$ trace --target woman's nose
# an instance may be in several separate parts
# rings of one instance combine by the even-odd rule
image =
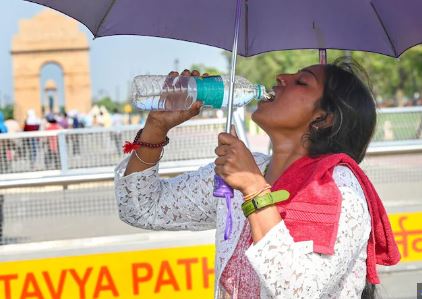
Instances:
[[[292,76],[291,74],[280,74],[278,75],[277,75],[276,79],[278,84],[283,85],[281,86],[286,86],[290,80],[291,80]]]

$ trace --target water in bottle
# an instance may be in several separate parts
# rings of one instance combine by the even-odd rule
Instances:
[[[230,79],[230,76],[214,76],[204,77],[182,76],[175,77],[154,75],[141,75],[134,78],[132,88],[132,98],[133,104],[137,109],[146,111],[157,110],[168,111],[187,110],[196,101],[202,101],[205,108],[206,107],[218,109],[226,107],[228,103]],[[236,76],[233,100],[233,107],[240,107],[245,105],[254,99],[258,100],[269,97],[263,85],[255,84],[240,76]]]

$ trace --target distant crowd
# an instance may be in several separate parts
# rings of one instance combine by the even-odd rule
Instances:
[[[47,113],[41,118],[38,117],[33,109],[28,110],[24,123],[20,124],[14,119],[5,119],[3,114],[0,110],[0,133],[4,134],[20,132],[48,131],[55,130],[88,128],[101,127],[118,127],[127,124],[127,115],[123,115],[116,108],[111,114],[103,107],[94,106],[90,112],[86,115],[81,115],[74,110],[67,113]],[[14,162],[28,161],[30,170],[36,169],[37,161],[41,160],[44,165],[41,169],[58,169],[60,166],[59,147],[57,134],[42,138],[38,137],[32,137],[17,139],[0,139],[0,173],[7,173]],[[66,136],[66,142],[71,145],[71,153],[78,156],[81,152],[81,143],[80,134],[71,134]],[[119,132],[112,132],[111,137],[116,146],[116,151],[121,152],[121,137]]]
[[[116,109],[110,114],[104,107],[95,106],[88,114],[84,115],[79,114],[76,110],[73,110],[68,113],[65,112],[61,113],[53,113],[51,112],[46,114],[41,118],[38,117],[33,109],[28,110],[25,120],[23,124],[19,124],[16,120],[12,118],[5,120],[2,112],[0,110],[0,133],[12,133],[24,131],[56,130],[59,129],[72,129],[98,127],[114,127],[123,125],[127,123],[124,116]]]

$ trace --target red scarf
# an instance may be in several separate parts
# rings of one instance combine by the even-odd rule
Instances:
[[[358,180],[364,192],[371,218],[371,230],[367,247],[367,280],[374,285],[380,283],[375,264],[388,265],[394,265],[400,260],[400,256],[385,209],[378,195],[370,181],[355,161],[345,154],[322,155],[317,158],[304,157],[294,162],[273,185],[272,191],[283,189],[288,190],[291,194],[290,199],[277,205],[277,207],[284,222],[295,242],[308,240],[312,240],[314,245],[314,252],[330,255],[334,254],[334,246],[336,240],[342,200],[340,192],[332,176],[335,165],[345,165],[352,171]],[[238,291],[238,298],[259,298],[259,280],[245,256],[245,252],[251,243],[251,235],[248,223],[245,223],[240,239],[233,254],[223,272],[221,278],[221,283],[231,296],[235,291],[235,286],[239,284],[244,285]]]
[[[371,231],[368,242],[367,251],[367,280],[374,285],[380,283],[375,264],[388,265],[393,265],[399,262],[400,256],[385,209],[374,187],[360,167],[352,158],[345,154],[331,154],[321,156],[316,158],[304,157],[294,162],[277,180],[272,187],[272,191],[283,189],[290,191],[290,199],[276,205],[280,214],[295,242],[312,240],[314,252],[330,255],[334,254],[334,246],[336,240],[342,200],[340,192],[332,176],[334,167],[338,165],[345,165],[352,171],[358,180],[364,192],[371,218]]]

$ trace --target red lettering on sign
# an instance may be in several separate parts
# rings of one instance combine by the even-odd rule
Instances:
[[[59,280],[57,284],[57,289],[55,289],[50,276],[48,272],[44,271],[42,273],[43,276],[49,291],[50,295],[52,299],[60,299],[62,295],[63,291],[64,284],[67,270],[62,270],[60,274]]]
[[[202,266],[203,280],[204,288],[209,288],[209,276],[213,274],[214,274],[214,268],[208,268],[208,261],[207,257],[203,257],[202,260]]]
[[[0,281],[4,281],[5,297],[5,299],[11,299],[11,294],[10,281],[13,279],[17,279],[18,277],[18,275],[16,274],[11,274],[9,275],[1,275],[0,277]]]
[[[189,259],[181,259],[177,260],[177,264],[186,266],[185,267],[186,279],[186,286],[188,290],[191,290],[192,288],[192,276],[191,265],[198,262],[198,259],[196,258],[191,258]]]
[[[33,273],[32,274],[31,272],[26,275],[22,289],[21,298],[20,296],[21,299],[30,298],[34,298],[44,299],[38,284]]]
[[[139,295],[139,283],[144,282],[151,280],[153,274],[153,270],[152,266],[148,263],[134,263],[136,264],[132,264],[132,271],[133,291],[134,295]],[[146,270],[146,274],[142,276],[138,276],[138,270],[142,270],[142,269]]]
[[[85,286],[89,277],[91,273],[93,268],[92,267],[88,267],[90,268],[87,268],[82,279],[80,278],[75,270],[76,269],[69,269],[69,271],[72,276],[78,285],[79,289],[79,295],[80,299],[86,299],[85,294]]]
[[[94,298],[98,298],[101,291],[111,291],[114,297],[120,296],[119,295],[119,294],[116,287],[111,275],[107,267],[108,266],[102,266],[100,269],[97,281],[94,292]]]
[[[177,283],[176,279],[168,261],[163,261],[161,264],[156,284],[154,291],[156,293],[158,293],[163,285],[168,285],[166,284],[172,285],[175,291],[179,291],[180,289]],[[167,274],[168,278],[164,279],[164,274]]]

